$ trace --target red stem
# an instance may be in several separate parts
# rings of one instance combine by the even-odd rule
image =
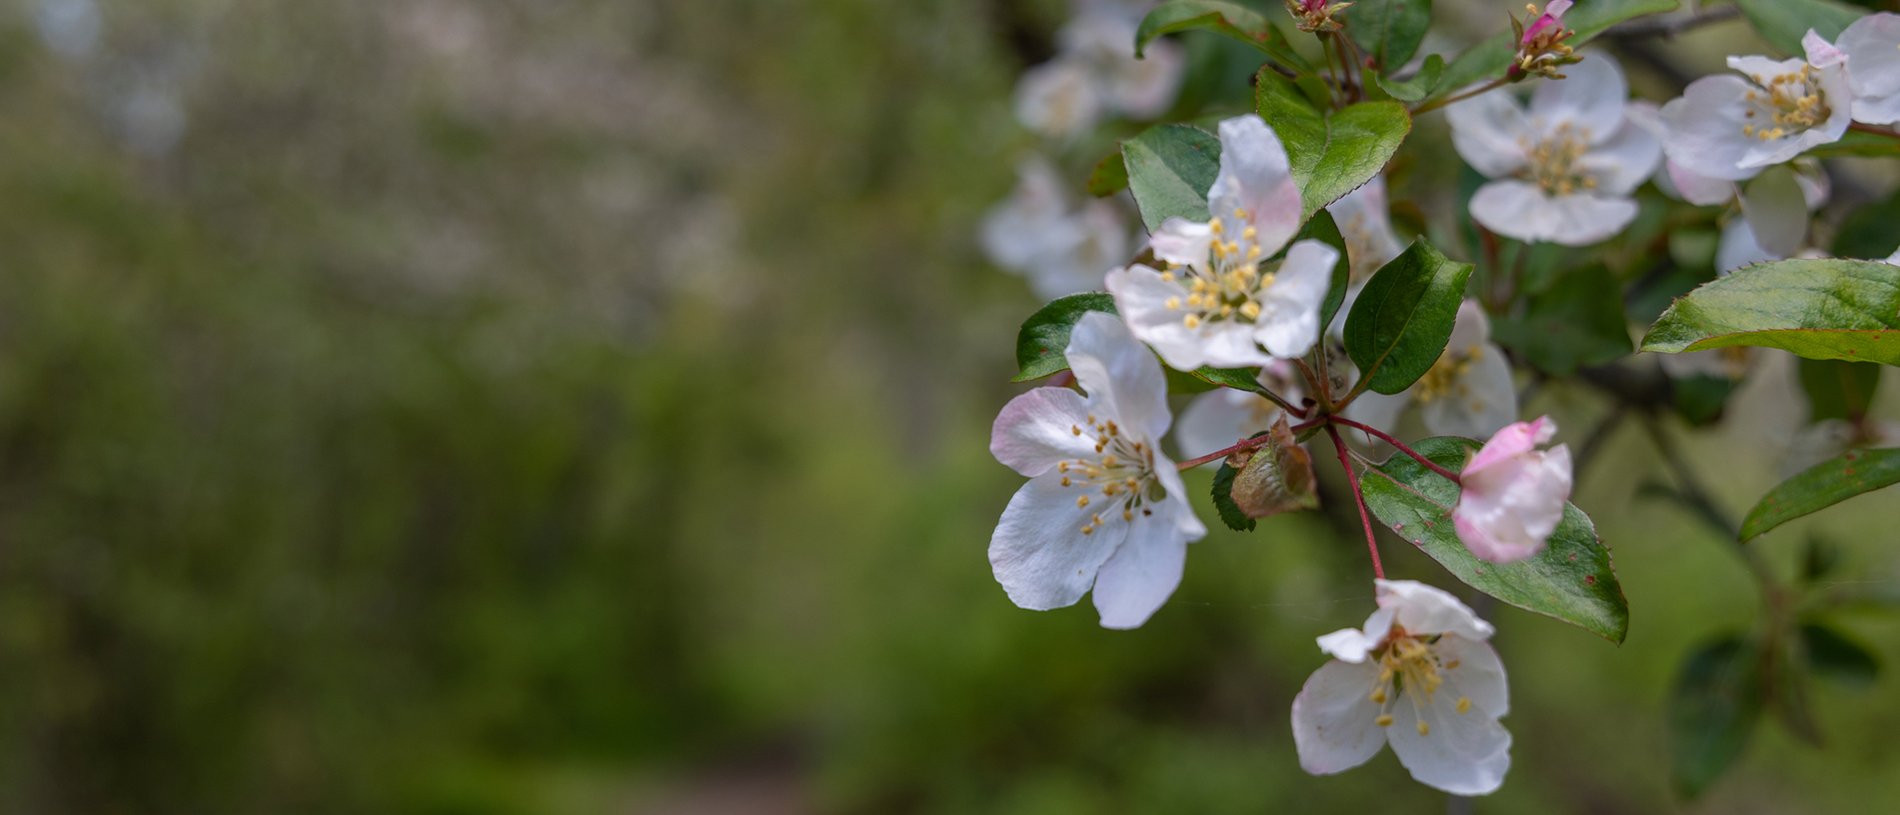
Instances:
[[[1264,446],[1272,441],[1271,434],[1264,434],[1253,438],[1242,440],[1231,446],[1178,464],[1176,469],[1184,471],[1225,457],[1232,453]]]
[[[1360,430],[1380,439],[1432,471],[1456,484],[1463,485],[1459,475],[1435,463],[1397,439],[1388,434],[1373,427],[1335,415],[1328,418],[1331,422]]]
[[[1377,547],[1374,531],[1358,480],[1348,456],[1347,448],[1333,424],[1327,423],[1326,429],[1334,444],[1340,462],[1343,467],[1362,521],[1375,578],[1383,580],[1385,576]]]

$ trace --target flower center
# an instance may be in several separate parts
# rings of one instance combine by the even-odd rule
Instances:
[[[1087,432],[1096,439],[1095,456],[1059,462],[1058,469],[1062,475],[1061,486],[1082,489],[1076,504],[1081,509],[1100,503],[1100,508],[1079,531],[1088,536],[1118,515],[1125,522],[1132,522],[1137,512],[1144,516],[1153,515],[1152,507],[1146,506],[1166,497],[1166,492],[1155,476],[1153,445],[1129,438],[1113,420],[1100,421],[1090,414],[1087,431],[1080,425],[1071,426],[1074,435],[1080,436]]]
[[[1428,404],[1441,398],[1469,396],[1469,388],[1464,379],[1473,365],[1484,354],[1483,347],[1479,344],[1463,351],[1447,350],[1414,386],[1415,398],[1420,404]]]
[[[1759,75],[1750,76],[1759,89],[1747,92],[1744,98],[1749,106],[1744,112],[1745,122],[1742,128],[1743,135],[1766,141],[1776,140],[1807,130],[1826,121],[1832,112],[1823,89],[1818,81],[1819,71],[1811,65],[1803,65],[1799,70],[1780,74],[1770,78]]]
[[[1446,662],[1433,650],[1441,635],[1413,636],[1395,624],[1379,659],[1380,672],[1367,701],[1380,705],[1380,713],[1374,720],[1379,727],[1389,727],[1395,719],[1389,712],[1396,701],[1403,696],[1413,705],[1419,735],[1429,735],[1430,727],[1423,709],[1444,681],[1442,673],[1459,667],[1457,661]],[[1461,696],[1455,707],[1458,713],[1467,713],[1471,707],[1470,699]]]
[[[1553,133],[1541,141],[1534,143],[1525,140],[1522,144],[1529,159],[1528,172],[1531,178],[1547,195],[1562,196],[1595,189],[1597,185],[1595,177],[1577,164],[1587,150],[1591,133],[1588,128],[1579,128],[1566,121],[1558,125]]]
[[[1171,297],[1166,302],[1167,309],[1184,311],[1183,324],[1190,329],[1196,329],[1207,322],[1240,318],[1251,322],[1261,316],[1264,295],[1274,283],[1275,272],[1264,269],[1265,248],[1257,242],[1257,230],[1251,226],[1244,226],[1238,236],[1230,236],[1222,218],[1216,217],[1208,224],[1213,233],[1207,262],[1183,267],[1171,265],[1162,275],[1164,280],[1173,281],[1177,272],[1186,274],[1189,293],[1186,299]],[[1243,209],[1236,209],[1233,214],[1240,224],[1248,223],[1248,213]]]

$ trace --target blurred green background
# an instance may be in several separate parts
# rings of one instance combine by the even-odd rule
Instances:
[[[1038,303],[975,251],[974,223],[1013,183],[1013,162],[1031,145],[1008,111],[1014,76],[1048,52],[1061,1],[448,0],[11,0],[0,20],[0,811],[34,813],[981,813],[1441,811],[1445,796],[1414,784],[1388,752],[1354,773],[1317,779],[1298,770],[1286,718],[1292,695],[1321,660],[1313,636],[1362,621],[1372,602],[1363,553],[1328,470],[1332,513],[1274,519],[1246,537],[1218,529],[1192,549],[1186,583],[1138,632],[1101,631],[1088,607],[1039,614],[1013,608],[992,580],[984,553],[991,526],[1020,479],[987,455],[988,421],[1011,394],[1013,330]],[[1810,750],[1772,726],[1706,801],[1680,806],[1668,788],[1667,688],[1687,648],[1758,613],[1744,567],[1678,507],[1637,497],[1656,465],[1642,433],[1626,427],[1582,478],[1579,498],[1614,549],[1634,620],[1625,646],[1512,609],[1493,610],[1513,690],[1514,770],[1481,812],[1846,812],[1900,799],[1900,689],[1891,670],[1867,691],[1817,686],[1828,749]],[[1769,367],[1695,449],[1735,513],[1775,481],[1779,439],[1799,420],[1785,367]],[[1848,589],[1900,585],[1887,495],[1857,502],[1754,544],[1785,569],[1817,530],[1844,543]],[[1532,403],[1581,433],[1605,407],[1588,391],[1550,385]],[[1704,72],[1751,33],[1735,22],[1702,31],[1685,63]],[[1852,631],[1897,665],[1900,627],[1880,613],[1852,619]],[[1452,34],[1500,29],[1503,10],[1443,1]],[[1455,587],[1437,566],[1387,539],[1392,573]]]

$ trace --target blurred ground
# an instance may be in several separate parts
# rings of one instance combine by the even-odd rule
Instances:
[[[986,267],[971,245],[974,220],[1008,189],[1025,137],[1009,121],[1009,86],[1064,14],[1062,4],[969,0],[765,2],[13,0],[0,18],[0,811],[58,813],[210,812],[632,813],[1437,811],[1443,797],[1412,783],[1389,754],[1340,778],[1301,774],[1287,733],[1286,705],[1319,660],[1312,637],[1362,620],[1371,603],[1360,546],[1321,515],[1271,520],[1250,537],[1217,532],[1193,549],[1186,585],[1138,632],[1102,632],[1087,608],[1040,614],[1014,609],[992,582],[982,551],[1016,479],[985,452],[989,419],[1008,396],[1014,326],[1037,305],[1020,282]],[[1677,508],[1635,498],[1634,484],[1656,468],[1641,434],[1627,429],[1583,478],[1581,498],[1614,548],[1635,621],[1623,648],[1510,608],[1494,612],[1512,679],[1516,767],[1482,812],[1672,812],[1662,700],[1684,650],[1755,613],[1743,568]],[[1870,691],[1825,690],[1818,702],[1830,749],[1805,749],[1774,727],[1698,812],[1841,812],[1900,797],[1900,714],[1891,671]],[[1696,449],[1700,463],[1732,477],[1718,496],[1736,512],[1772,483],[1791,386],[1769,377]],[[1850,580],[1890,589],[1900,575],[1881,496],[1759,542],[1786,566],[1806,533],[1822,529],[1847,545]],[[1533,405],[1580,429],[1604,408],[1584,391],[1547,388]],[[1394,574],[1451,584],[1434,565],[1388,541]],[[1856,632],[1900,665],[1892,616],[1869,616]],[[1703,70],[1746,30],[1715,26],[1690,63]]]

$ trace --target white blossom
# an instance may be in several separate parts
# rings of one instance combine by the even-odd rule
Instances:
[[[1892,124],[1900,121],[1900,14],[1879,13],[1862,17],[1846,28],[1837,40],[1837,47],[1846,57],[1849,85],[1853,96],[1852,115],[1854,119],[1871,124]]]
[[[1636,216],[1637,206],[1630,194],[1654,172],[1662,152],[1654,137],[1626,117],[1627,83],[1615,61],[1594,53],[1568,70],[1568,78],[1542,81],[1533,93],[1527,110],[1508,94],[1494,92],[1473,97],[1446,108],[1455,147],[1467,163],[1492,180],[1479,189],[1469,204],[1474,219],[1494,233],[1524,241],[1579,246],[1603,241],[1624,229]]]
[[[979,234],[986,253],[998,266],[1025,276],[1038,296],[1047,299],[1100,288],[1104,273],[1125,261],[1132,252],[1134,238],[1121,209],[1112,201],[1094,198],[1076,203],[1055,168],[1038,156],[1019,164],[1019,181],[1009,198],[986,214]]]
[[[1008,402],[995,421],[990,448],[997,459],[1031,480],[1012,497],[995,530],[988,551],[995,576],[1013,602],[1026,609],[1045,610],[1072,605],[1090,590],[1105,628],[1138,628],[1167,600],[1182,578],[1187,544],[1205,535],[1174,465],[1157,446],[1170,424],[1165,378],[1159,364],[1114,315],[1092,311],[1078,320],[1065,353],[1085,396],[1065,387],[1039,387]]]
[[[1053,138],[1070,138],[1090,128],[1107,116],[1118,115],[1147,120],[1165,112],[1175,99],[1185,68],[1185,56],[1177,44],[1165,41],[1151,42],[1140,59],[1133,56],[1136,31],[1145,9],[1138,5],[1097,0],[1082,3],[1077,15],[1057,33],[1058,54],[1051,60],[1027,70],[1016,88],[1015,109],[1019,121],[1036,133]]]
[[[1393,428],[1409,405],[1418,404],[1423,422],[1430,434],[1484,438],[1516,420],[1518,404],[1511,368],[1501,348],[1490,340],[1488,319],[1477,301],[1468,299],[1461,303],[1448,345],[1434,366],[1412,386],[1399,394],[1389,395],[1368,391],[1356,398],[1346,409],[1346,417],[1384,430]]]
[[[1329,286],[1338,251],[1318,240],[1302,240],[1288,247],[1283,261],[1272,260],[1299,229],[1302,214],[1300,194],[1293,182],[1285,150],[1274,131],[1258,116],[1246,115],[1220,123],[1221,167],[1208,195],[1211,220],[1203,224],[1172,217],[1156,228],[1150,243],[1155,256],[1166,265],[1162,271],[1139,264],[1110,272],[1105,283],[1135,335],[1152,346],[1170,366],[1187,371],[1203,366],[1252,367],[1305,354],[1320,336],[1319,307]]]
[[[1452,515],[1458,537],[1477,558],[1498,564],[1529,558],[1543,549],[1548,538],[1561,522],[1573,482],[1571,459],[1565,444],[1544,451],[1536,448],[1549,442],[1556,432],[1556,424],[1546,416],[1533,421],[1512,424],[1495,434],[1466,465],[1460,474],[1463,488]]]
[[[1376,581],[1378,608],[1360,629],[1344,629],[1318,638],[1321,650],[1335,657],[1311,676],[1293,702],[1291,720],[1301,767],[1313,774],[1334,774],[1364,764],[1387,743],[1417,781],[1458,795],[1485,795],[1499,788],[1510,765],[1511,736],[1497,720],[1508,713],[1509,703],[1504,666],[1487,641],[1495,629],[1450,594],[1415,581]]]
[[[1668,158],[1690,171],[1706,178],[1741,180],[1752,177],[1764,168],[1787,161],[1812,148],[1838,140],[1851,123],[1851,100],[1844,55],[1811,31],[1803,41],[1808,57],[1778,61],[1758,56],[1729,57],[1728,66],[1743,75],[1706,76],[1688,85],[1682,96],[1664,105],[1660,117],[1669,135],[1663,141]]]
[[[1371,181],[1327,207],[1344,239],[1351,268],[1348,291],[1329,329],[1334,338],[1342,338],[1346,317],[1371,276],[1402,253],[1405,247],[1396,234],[1391,222],[1384,176],[1375,176]]]

